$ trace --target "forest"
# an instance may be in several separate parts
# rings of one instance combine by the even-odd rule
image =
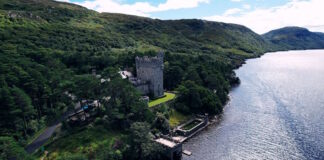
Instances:
[[[164,88],[169,91],[175,91],[179,94],[174,104],[174,109],[185,115],[207,113],[213,115],[221,113],[231,86],[240,83],[233,70],[241,65],[245,59],[256,57],[265,52],[276,50],[276,46],[244,26],[199,20],[180,20],[168,21],[118,14],[98,13],[76,5],[48,0],[33,1],[17,0],[1,0],[0,5],[0,127],[0,159],[8,159],[14,157],[18,159],[33,159],[39,155],[30,155],[23,150],[40,131],[56,121],[66,112],[73,109],[76,103],[82,100],[99,100],[103,105],[97,112],[96,118],[84,127],[75,127],[63,122],[61,137],[68,137],[72,135],[83,137],[83,133],[95,134],[97,132],[110,135],[107,140],[77,152],[67,150],[52,157],[59,159],[162,159],[161,148],[150,141],[153,135],[159,133],[167,133],[170,129],[168,121],[170,114],[170,108],[164,107],[153,111],[149,109],[140,100],[140,93],[126,80],[122,80],[117,73],[121,70],[126,68],[134,71],[135,60],[136,56],[153,54],[159,51],[165,51],[164,74]],[[111,81],[102,83],[98,77],[92,75],[93,70],[103,78]],[[63,144],[53,142],[50,146],[56,150]],[[70,94],[75,95],[75,99],[71,98]],[[93,136],[89,141],[97,139]],[[109,101],[103,97],[110,97]]]

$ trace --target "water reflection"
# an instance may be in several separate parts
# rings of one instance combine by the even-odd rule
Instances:
[[[195,137],[185,144],[183,148],[191,151],[193,155],[189,157],[183,155],[183,159],[193,160],[202,159],[206,160],[223,159],[313,159],[324,159],[324,54],[324,50],[314,50],[312,51],[302,51],[270,53],[258,59],[248,60],[245,65],[236,71],[241,80],[241,85],[233,90],[230,95],[231,99],[224,113],[222,121],[219,125],[209,127],[207,130]]]

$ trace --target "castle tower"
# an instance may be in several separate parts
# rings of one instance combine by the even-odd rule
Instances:
[[[136,68],[137,78],[143,81],[144,81],[148,82],[150,94],[155,98],[161,97],[164,95],[163,82],[163,63],[164,53],[160,51],[157,56],[153,57],[143,56],[145,57],[136,57],[135,61],[136,63]]]

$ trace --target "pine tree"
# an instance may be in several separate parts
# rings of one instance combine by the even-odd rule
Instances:
[[[34,108],[32,105],[30,97],[21,89],[16,87],[13,87],[12,90],[12,95],[14,99],[15,104],[11,111],[9,112],[12,114],[17,115],[17,117],[16,121],[22,121],[23,123],[23,127],[24,135],[27,136],[28,134],[27,132],[28,128],[28,121],[32,119],[35,114],[36,113]],[[16,125],[20,125],[19,123],[15,122]],[[20,128],[20,126],[17,127]]]

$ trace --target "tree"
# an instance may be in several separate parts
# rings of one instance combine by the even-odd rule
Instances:
[[[30,98],[24,91],[19,88],[15,87],[13,87],[12,90],[12,95],[14,99],[15,103],[14,108],[9,112],[14,115],[15,115],[22,120],[23,124],[23,129],[25,137],[26,136],[28,135],[27,131],[29,128],[28,129],[28,124],[29,120],[31,120],[35,114],[35,110],[31,103],[31,99]],[[15,124],[18,125],[20,120],[18,118],[18,121],[15,121]]]
[[[178,89],[177,89],[180,94],[177,100],[177,102],[181,102],[188,106],[189,107],[191,111],[197,112],[202,109],[201,108],[202,104],[201,99],[199,92],[199,91],[201,88],[192,81],[186,81],[181,85],[180,85]]]
[[[94,153],[96,159],[107,160],[121,160],[123,159],[123,155],[122,151],[111,146],[110,143],[105,143],[97,149],[95,153],[95,155]],[[125,146],[121,146],[123,147]],[[120,148],[122,149],[124,148]]]
[[[229,85],[222,76],[218,73],[219,74],[210,74],[206,77],[205,81],[208,88],[215,91],[217,95],[223,104],[227,101],[227,96]]]
[[[71,154],[67,153],[62,155],[61,155],[56,159],[59,160],[87,160],[87,159],[84,155],[78,154]]]
[[[15,118],[11,113],[10,115],[10,109],[12,109],[14,105],[14,101],[10,91],[10,88],[8,88],[7,84],[4,80],[3,78],[0,78],[1,87],[0,90],[0,111],[1,109],[0,116],[0,129],[1,127],[0,134],[3,135],[10,135],[10,132],[14,132],[15,130],[15,124],[11,122],[13,122]],[[9,113],[7,112],[5,111],[9,111]]]
[[[138,91],[126,80],[124,80],[118,77],[111,80],[108,84],[103,87],[103,94],[107,96],[104,97],[109,97],[109,100],[106,99],[102,100],[105,108],[105,113],[115,125],[116,126],[122,128],[120,129],[125,129],[129,128],[131,123],[138,121],[147,122],[151,122],[153,117],[152,113],[144,103],[140,99],[140,95]]]
[[[32,157],[28,155],[25,151],[23,147],[19,146],[15,140],[11,137],[0,137],[0,159],[6,160],[9,159],[26,160],[32,159]]]
[[[77,98],[79,101],[84,100],[97,99],[101,98],[100,95],[100,84],[99,79],[98,79],[92,75],[80,75],[75,77],[74,82],[73,92],[77,97]]]
[[[170,131],[170,127],[168,119],[167,120],[163,114],[158,112],[155,119],[153,123],[153,126],[159,130],[164,134],[168,134]]]
[[[150,132],[150,126],[148,123],[142,122],[136,122],[131,125],[130,130],[131,134],[130,135],[131,146],[128,151],[128,154],[126,154],[126,159],[142,159],[153,160],[157,160],[161,159],[161,155],[163,151],[163,148],[159,145],[152,141],[153,138]]]
[[[134,154],[130,154],[130,155],[132,158],[133,159],[139,159],[142,155],[143,151],[142,144],[147,143],[151,138],[149,133],[150,131],[150,127],[148,123],[142,122],[136,122],[132,124],[130,128],[130,138],[131,142],[130,144],[131,146],[130,151]]]
[[[195,68],[192,66],[193,67],[189,67],[187,71],[186,70],[185,80],[189,80],[194,82],[199,85],[202,85],[203,83],[200,76]]]
[[[168,68],[166,66],[165,70],[165,74],[164,72],[165,78],[164,78],[165,80],[165,88],[166,88],[170,90],[171,90],[175,88],[181,83],[184,73],[184,71],[178,66],[172,66]]]
[[[118,69],[113,67],[108,67],[104,69],[101,74],[104,78],[110,78],[112,79],[117,77],[120,76],[118,72]]]
[[[198,85],[191,81],[185,81],[179,86],[177,90],[179,93],[179,95],[175,103],[176,109],[185,113],[204,113],[217,114],[221,112],[222,110],[222,106],[216,94],[211,91],[210,90]]]

